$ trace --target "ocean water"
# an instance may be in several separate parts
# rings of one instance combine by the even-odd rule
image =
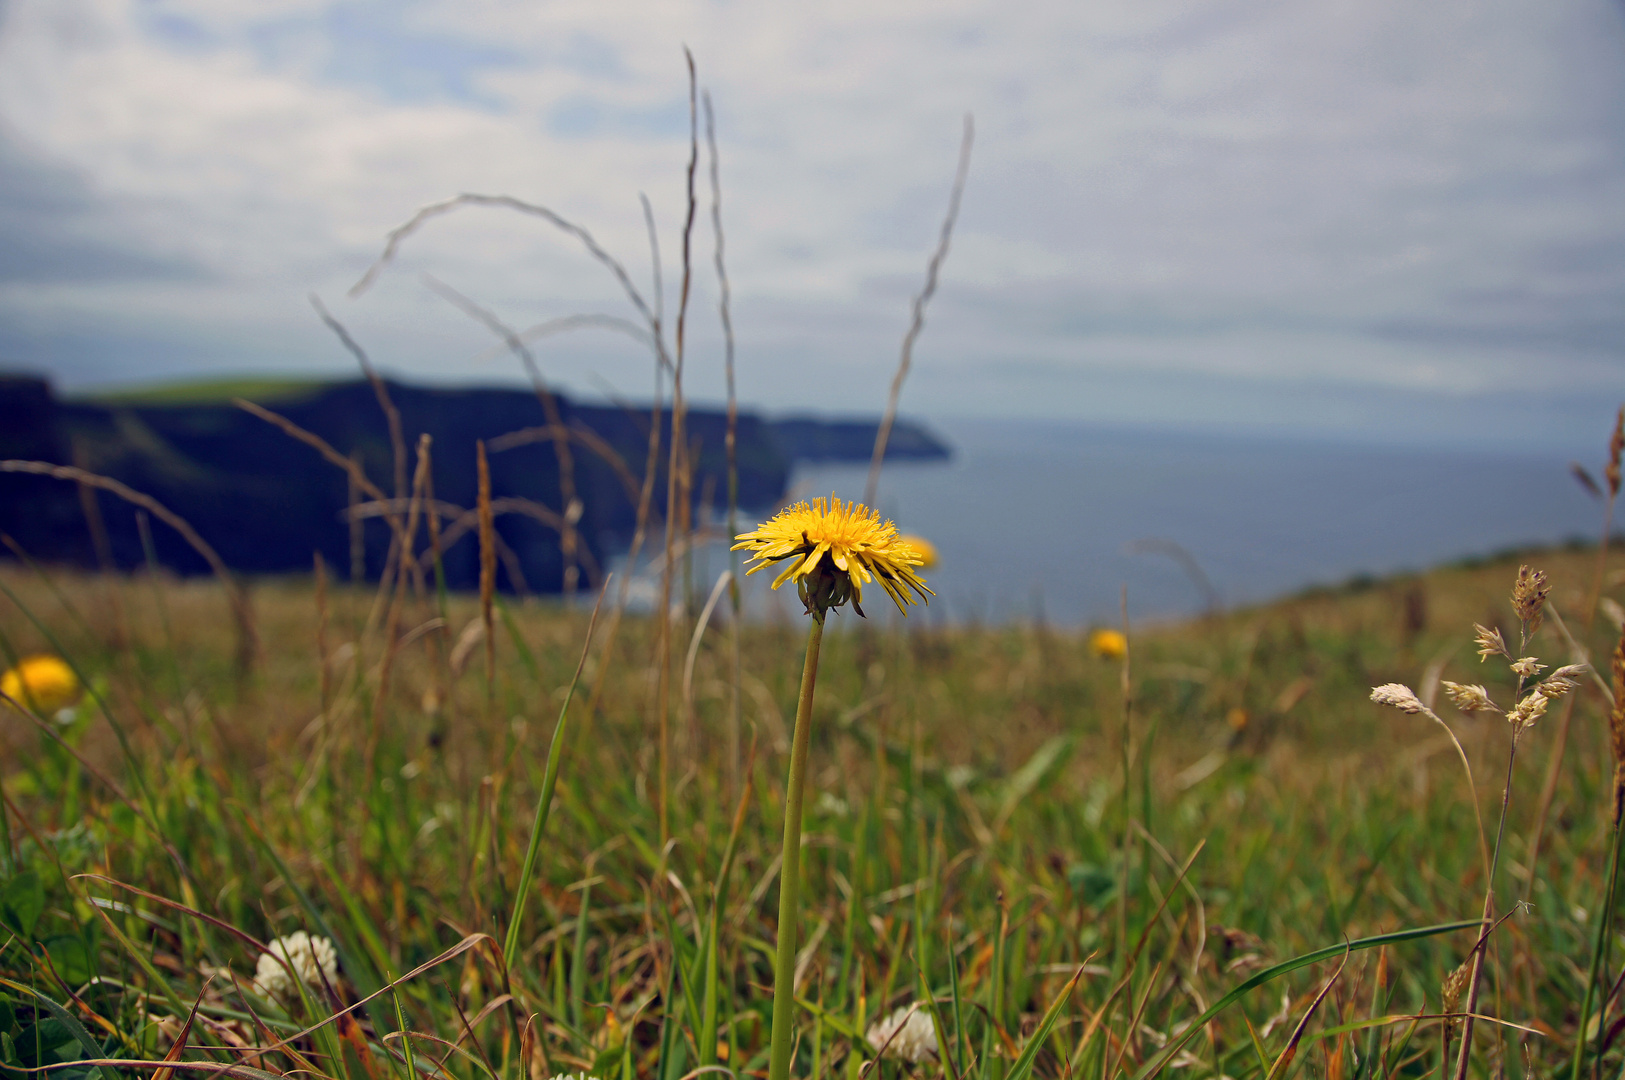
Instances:
[[[1316,585],[1412,569],[1523,545],[1596,537],[1602,508],[1577,485],[1561,452],[1509,455],[1293,441],[1277,438],[1113,430],[1074,424],[962,421],[932,424],[956,449],[951,462],[888,464],[876,503],[905,532],[920,534],[937,546],[941,562],[925,575],[937,596],[917,619],[993,623],[1041,617],[1057,625],[1115,624],[1125,587],[1131,618],[1169,617],[1270,599]],[[821,465],[798,469],[791,484],[796,497],[834,494],[862,498],[867,466]],[[770,600],[766,571],[748,580],[748,601],[757,612],[799,608],[788,586]],[[727,563],[720,549],[706,558],[705,585]],[[866,608],[872,617],[891,606],[878,589]]]

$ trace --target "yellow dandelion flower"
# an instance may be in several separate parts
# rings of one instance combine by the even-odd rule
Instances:
[[[61,659],[53,655],[43,654],[24,658],[17,665],[0,676],[0,694],[41,714],[49,716],[74,703],[79,698],[80,686],[72,669]]]
[[[1094,655],[1106,659],[1120,659],[1126,655],[1128,647],[1127,637],[1118,630],[1107,628],[1100,628],[1091,633],[1088,640],[1088,648]]]
[[[898,537],[899,541],[914,548],[920,557],[920,561],[917,565],[921,569],[929,569],[935,566],[939,560],[937,550],[930,541],[921,536],[904,534]]]
[[[749,550],[752,574],[774,563],[788,562],[771,586],[776,589],[788,581],[794,581],[808,612],[818,617],[850,601],[861,616],[861,586],[877,580],[906,616],[906,607],[934,594],[914,572],[925,560],[914,545],[899,537],[894,524],[858,502],[844,502],[833,496],[787,507],[752,532],[737,535],[733,550]]]

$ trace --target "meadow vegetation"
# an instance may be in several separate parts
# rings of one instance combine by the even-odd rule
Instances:
[[[742,534],[735,479],[725,500],[695,492],[683,393],[700,113],[691,62],[688,197],[676,318],[665,318],[656,242],[652,301],[588,231],[540,204],[468,194],[423,208],[391,234],[362,292],[416,231],[452,210],[498,207],[553,229],[610,274],[635,318],[598,320],[649,345],[657,379],[646,461],[621,463],[640,502],[633,547],[661,569],[652,616],[628,611],[624,580],[595,581],[579,557],[573,456],[599,451],[562,417],[527,341],[585,324],[572,315],[520,332],[446,286],[435,290],[498,337],[530,375],[548,424],[519,433],[555,447],[560,506],[493,498],[481,443],[479,505],[453,508],[434,499],[430,454],[465,453],[406,432],[365,351],[323,306],[317,310],[372,381],[392,431],[393,485],[261,404],[239,404],[351,475],[352,544],[369,516],[391,529],[391,559],[377,588],[315,577],[240,583],[184,520],[120,483],[52,462],[0,461],[0,469],[80,484],[94,537],[96,490],[135,504],[199,548],[215,579],[83,572],[39,564],[18,548],[0,573],[0,791],[0,1079],[295,1075],[353,1080],[686,1079],[705,1075],[967,1080],[1221,1078],[1621,1075],[1625,1061],[1614,895],[1625,722],[1618,579],[1595,548],[1530,553],[1315,593],[1192,621],[1097,634],[1032,624],[980,627],[829,611],[816,696],[803,691],[803,618],[746,622],[726,576],[707,594],[685,555],[701,537]],[[547,522],[560,538],[566,600],[498,597],[497,503]],[[899,393],[951,235],[971,150],[968,119],[948,213],[910,322],[870,470],[871,506]],[[448,595],[438,566],[445,533],[479,532],[481,594]],[[708,137],[714,250],[732,402],[733,366],[715,140]],[[840,605],[853,584],[827,553],[803,585],[817,608]],[[798,714],[810,736],[799,841],[786,774]],[[1625,442],[1624,409],[1601,492],[1611,514]],[[799,880],[799,900],[778,904],[785,877]],[[695,511],[728,504],[726,529]],[[797,527],[777,539],[816,547]]]
[[[0,1034],[8,1077],[52,1063],[98,1060],[340,1076],[684,1076],[709,1065],[743,1074],[765,1069],[785,769],[803,626],[752,624],[740,635],[744,737],[730,762],[731,628],[715,620],[702,636],[671,731],[668,825],[662,842],[658,748],[651,721],[659,620],[626,615],[608,653],[601,625],[576,692],[555,795],[511,966],[502,959],[556,718],[578,664],[589,617],[579,605],[508,601],[496,622],[494,680],[486,680],[478,597],[422,598],[404,621],[387,691],[379,693],[380,619],[373,591],[283,579],[253,585],[261,666],[239,680],[227,598],[213,581],[91,576],[6,564],[2,647],[11,660],[43,651],[71,657],[93,692],[57,718],[6,714]],[[1508,590],[1522,555],[1296,597],[1257,609],[1135,631],[1125,658],[1096,655],[1084,633],[1036,625],[948,629],[831,615],[814,715],[797,980],[797,1075],[1143,1076],[1428,1075],[1445,1062],[1442,988],[1474,947],[1486,885],[1472,799],[1493,829],[1511,729],[1501,716],[1438,710],[1458,735],[1478,783],[1470,792],[1450,736],[1424,717],[1385,710],[1367,699],[1374,684],[1482,683],[1505,703],[1517,676],[1477,655],[1472,623],[1518,635]],[[1524,734],[1514,776],[1479,1014],[1475,1072],[1567,1070],[1604,907],[1613,789],[1607,699],[1589,676]],[[1538,554],[1552,585],[1548,616],[1530,650],[1554,667],[1589,649],[1605,675],[1619,629],[1605,617],[1583,633],[1597,555],[1583,549]],[[337,963],[311,980],[255,978],[266,942],[298,931],[333,941]],[[877,1022],[919,1002],[933,1024],[912,1062],[864,1039]],[[1605,964],[1596,998],[1611,995],[1583,1069],[1620,1070],[1617,964]],[[1572,728],[1536,853],[1540,793],[1561,710],[1573,707]],[[1192,1032],[1191,1022],[1247,979],[1271,976]],[[1272,967],[1319,950],[1319,961],[1275,975]]]

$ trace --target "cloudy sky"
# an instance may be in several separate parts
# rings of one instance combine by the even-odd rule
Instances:
[[[393,228],[423,204],[461,192],[512,194],[587,226],[653,295],[639,193],[648,195],[659,228],[668,318],[674,309],[688,131],[685,43],[715,101],[743,400],[773,409],[878,411],[947,199],[964,114],[973,113],[978,136],[960,224],[905,395],[905,412],[1278,428],[1450,442],[1599,444],[1625,389],[1625,5],[1618,0],[950,0],[753,5],[722,0],[395,0],[0,0],[0,365],[49,373],[65,390],[244,372],[350,374],[351,364],[309,308],[318,293],[390,373],[419,380],[496,382],[518,377],[487,331],[433,293],[428,274],[523,327],[569,313],[633,314],[614,280],[555,229],[509,212],[469,209],[427,225],[364,296],[346,296]],[[625,337],[590,329],[538,344],[546,372],[576,393],[646,398],[653,380],[647,350]],[[723,392],[703,170],[689,382],[702,400]]]

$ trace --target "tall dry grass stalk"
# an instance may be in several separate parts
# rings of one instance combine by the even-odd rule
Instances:
[[[329,625],[328,576],[325,562],[319,550],[313,554],[314,581],[317,616],[316,646],[318,670],[318,685],[320,714],[325,718],[331,705],[332,695],[331,679],[332,675],[331,651],[329,644]]]
[[[886,408],[878,428],[863,503],[875,507],[881,469],[900,400],[901,389],[911,368],[914,344],[923,329],[925,311],[937,288],[940,270],[946,259],[958,214],[969,167],[974,135],[974,118],[968,113],[965,117],[957,168],[937,246],[928,263],[925,284],[912,301],[910,324],[902,342],[899,364],[890,386]]]
[[[576,527],[581,505],[577,491],[570,430],[565,426],[556,397],[545,381],[534,355],[521,336],[493,313],[434,277],[425,274],[422,279],[430,289],[495,334],[520,360],[530,379],[547,421],[545,431],[553,446],[557,465],[561,507],[560,545],[563,562],[563,591],[566,599],[572,598],[579,584],[580,566],[580,537]]]
[[[0,472],[45,476],[108,492],[128,503],[152,514],[179,534],[206,562],[227,595],[237,632],[235,666],[240,686],[244,686],[252,671],[258,648],[258,638],[250,597],[211,545],[186,521],[153,498],[116,480],[75,467],[28,460],[0,460]]]
[[[347,489],[347,512],[349,532],[350,583],[357,586],[365,580],[365,550],[364,521],[355,511],[360,502],[361,490],[357,478],[361,473],[359,450],[352,450],[349,459],[349,465],[346,469]]]
[[[1496,925],[1495,882],[1513,787],[1516,758],[1520,736],[1539,718],[1549,700],[1538,688],[1526,699],[1523,693],[1526,683],[1533,675],[1526,667],[1533,658],[1525,658],[1531,639],[1541,627],[1549,587],[1542,572],[1522,566],[1512,589],[1512,603],[1519,620],[1520,640],[1517,658],[1513,658],[1502,643],[1499,656],[1510,661],[1518,680],[1513,695],[1514,706],[1507,714],[1512,730],[1508,748],[1506,774],[1500,812],[1485,891],[1482,920],[1483,930],[1471,954],[1471,970],[1468,978],[1461,1045],[1454,1073],[1455,1080],[1465,1080],[1472,1052],[1472,1041],[1484,962],[1490,937]],[[1480,635],[1485,659],[1494,654],[1486,635]]]
[[[414,473],[404,529],[400,537],[400,553],[393,591],[387,609],[376,693],[374,697],[364,767],[370,783],[373,773],[377,745],[381,736],[385,710],[391,695],[394,667],[401,640],[401,621],[406,605],[409,570],[417,570],[415,551],[417,531],[424,507],[430,461],[431,437],[425,433],[419,437],[417,466]]]
[[[685,435],[686,405],[683,386],[687,313],[692,281],[691,246],[696,209],[695,178],[698,161],[698,126],[696,73],[692,54],[685,48],[689,82],[690,156],[686,172],[686,214],[682,232],[680,290],[674,337],[670,439],[667,469],[666,523],[658,617],[657,727],[658,747],[658,813],[662,846],[669,839],[670,765],[670,703],[672,676],[673,592],[678,547],[687,548],[688,534],[680,529],[687,516],[680,509],[686,489],[685,481],[687,441]]]
[[[112,646],[120,650],[132,640],[130,628],[117,582],[116,564],[96,488],[80,482],[76,488],[91,540],[93,552],[104,582],[104,601],[111,616]],[[74,465],[82,467],[86,464],[81,453],[75,452]],[[16,542],[6,537],[8,549]]]
[[[1583,631],[1591,631],[1602,595],[1606,562],[1616,501],[1621,485],[1621,456],[1625,449],[1625,406],[1621,406],[1608,445],[1608,454],[1604,472],[1606,488],[1605,505],[1598,545],[1598,554],[1592,588],[1582,615]],[[1539,798],[1529,845],[1529,865],[1536,865],[1540,854],[1551,806],[1556,794],[1569,739],[1576,699],[1571,695],[1562,704]],[[1571,653],[1570,662],[1588,663],[1589,659],[1582,650]],[[1579,474],[1590,484],[1590,476],[1582,468]],[[1535,878],[1531,873],[1527,887],[1532,890]]]
[[[496,578],[496,538],[492,508],[490,475],[484,440],[476,442],[478,518],[480,550],[480,610],[483,629],[486,678],[486,709],[488,722],[494,714],[496,677],[494,619],[494,601]]]
[[[702,95],[706,123],[713,237],[713,262],[718,284],[718,312],[723,332],[727,422],[725,445],[727,476],[727,506],[726,529],[730,545],[740,530],[738,518],[739,482],[737,451],[738,406],[735,373],[735,340],[731,312],[731,291],[725,263],[725,235],[721,210],[721,184],[714,111],[710,95],[708,91]],[[731,612],[730,629],[730,669],[726,761],[728,790],[731,796],[740,791],[740,749],[742,718],[742,593],[739,581],[739,556],[730,551],[731,576],[728,587]]]

